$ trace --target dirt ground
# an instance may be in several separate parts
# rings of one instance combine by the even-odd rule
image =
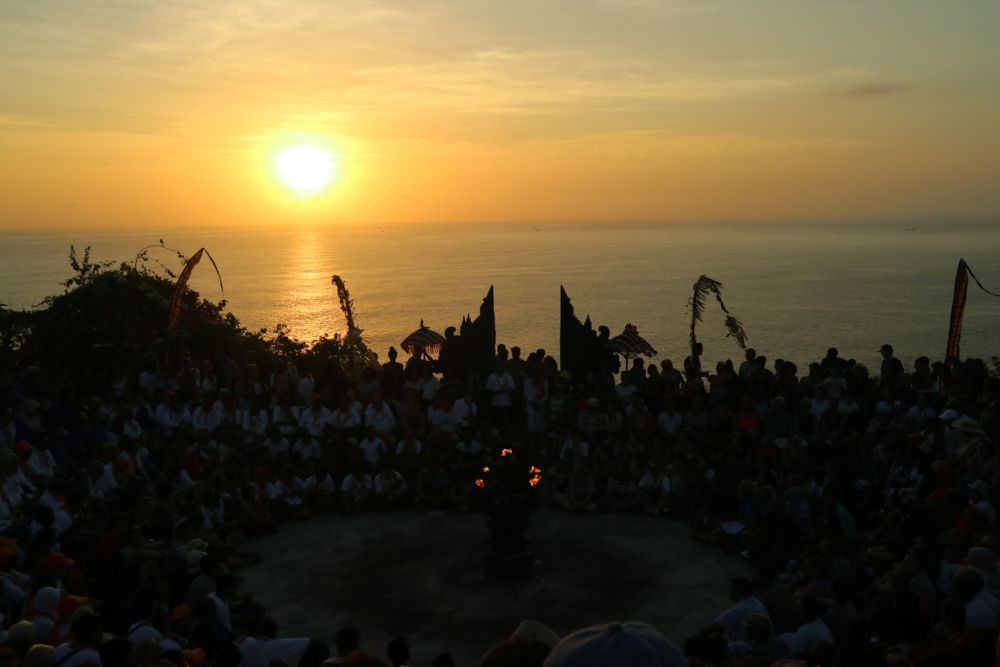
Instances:
[[[246,590],[253,591],[279,624],[281,636],[313,636],[332,643],[337,629],[350,623],[362,630],[362,648],[382,654],[390,637],[407,636],[413,653],[412,665],[427,665],[439,652],[450,651],[459,667],[475,667],[486,650],[509,635],[523,618],[542,621],[561,635],[596,622],[637,620],[653,625],[680,647],[687,636],[727,606],[728,578],[750,572],[743,561],[689,539],[687,523],[661,517],[603,514],[580,516],[554,510],[533,512],[528,537],[537,560],[535,581],[505,584],[485,579],[483,558],[489,546],[484,514],[442,514],[405,512],[348,516],[322,515],[305,522],[283,525],[277,535],[255,540],[250,547],[262,554],[263,564],[242,570]]]

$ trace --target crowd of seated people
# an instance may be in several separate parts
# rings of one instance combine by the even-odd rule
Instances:
[[[751,562],[757,577],[719,582],[719,594],[728,586],[734,603],[689,640],[683,650],[691,664],[752,665],[799,659],[808,664],[991,664],[1000,616],[1000,542],[993,496],[1000,492],[1000,380],[979,360],[935,364],[920,356],[908,371],[886,344],[878,370],[844,358],[834,349],[802,373],[794,363],[747,353],[742,363],[721,362],[709,373],[691,356],[679,366],[635,360],[617,377],[607,368],[575,383],[548,354],[499,346],[494,370],[486,377],[444,382],[429,359],[418,355],[368,368],[355,382],[314,376],[283,360],[264,370],[240,358],[149,360],[101,391],[84,394],[45,364],[4,369],[0,377],[0,566],[3,628],[0,663],[64,667],[136,665],[255,665],[384,664],[382,657],[311,638],[277,639],[275,621],[242,585],[238,568],[260,561],[249,538],[322,512],[471,511],[484,508],[483,472],[508,451],[543,472],[545,483],[531,492],[555,511],[640,513],[691,524],[691,536]],[[493,665],[536,663],[507,647],[519,662],[488,662]]]

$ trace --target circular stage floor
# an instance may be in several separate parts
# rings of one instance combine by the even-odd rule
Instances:
[[[313,636],[333,643],[338,628],[351,623],[362,631],[362,648],[383,655],[388,639],[401,634],[409,639],[415,665],[427,665],[439,652],[450,651],[459,667],[478,666],[481,654],[510,634],[524,618],[539,620],[561,634],[597,622],[636,620],[652,624],[681,648],[685,638],[728,606],[728,579],[751,571],[743,561],[689,539],[687,523],[659,517],[609,514],[575,515],[550,509],[533,512],[528,535],[537,560],[535,580],[521,583],[496,582],[485,578],[483,560],[489,544],[484,514],[398,512],[389,514],[321,515],[301,523],[284,524],[277,535],[256,539],[250,547],[262,555],[264,563],[239,571],[246,578],[245,589],[253,592],[279,624],[281,636]]]

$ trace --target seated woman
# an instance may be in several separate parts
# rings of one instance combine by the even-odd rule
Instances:
[[[635,499],[636,482],[627,463],[619,462],[614,466],[608,479],[603,506],[604,511],[631,511],[635,506]]]
[[[645,473],[638,483],[637,500],[645,513],[650,514],[665,514],[669,509],[671,490],[671,483],[669,477],[661,466]]]
[[[374,502],[379,509],[388,510],[397,509],[405,503],[408,493],[408,485],[403,475],[387,462],[383,462],[380,471],[374,478]]]
[[[594,480],[587,467],[582,463],[577,463],[574,467],[567,486],[565,492],[553,491],[553,498],[557,504],[568,510],[576,512],[594,512],[597,507],[594,497],[596,488]]]
[[[373,481],[371,476],[363,472],[360,467],[356,468],[344,478],[341,485],[342,509],[346,512],[357,512],[366,510],[370,508],[373,490]]]
[[[448,499],[449,481],[447,473],[437,458],[431,458],[428,463],[417,475],[415,504],[419,509],[432,510],[443,510]]]

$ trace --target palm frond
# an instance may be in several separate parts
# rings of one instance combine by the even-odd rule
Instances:
[[[725,324],[729,332],[726,337],[733,337],[740,346],[741,348],[745,349],[748,341],[748,336],[741,322],[730,315],[726,317]]]

